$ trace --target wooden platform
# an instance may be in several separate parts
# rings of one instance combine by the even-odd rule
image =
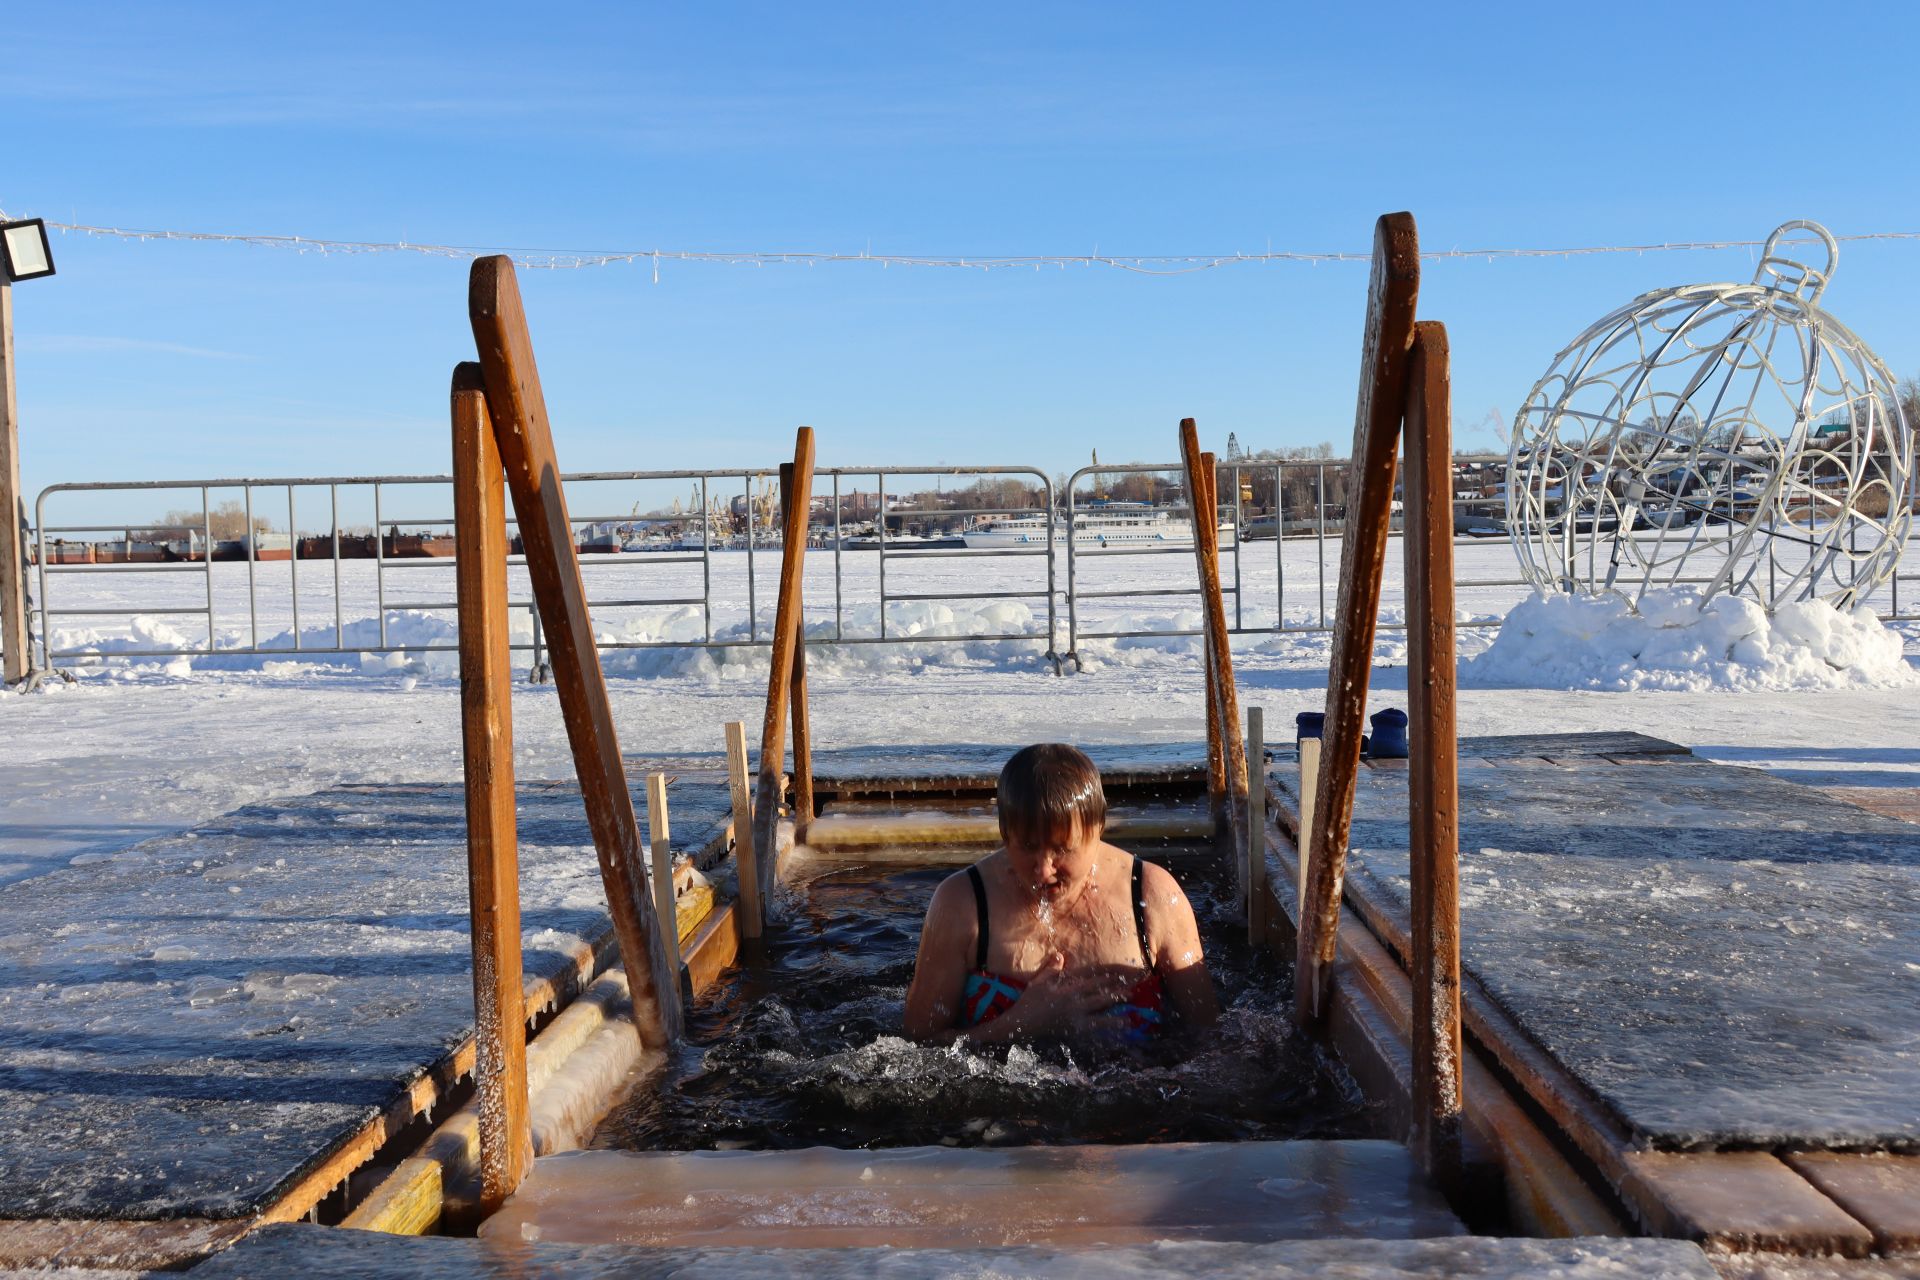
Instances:
[[[990,1248],[961,1250],[878,1248],[795,1249],[709,1248],[649,1248],[510,1240],[401,1237],[306,1226],[270,1227],[194,1271],[196,1280],[235,1280],[296,1275],[303,1280],[607,1280],[655,1277],[714,1280],[743,1276],[829,1280],[931,1280],[950,1277],[1021,1277],[1036,1280],[1140,1280],[1143,1276],[1214,1280],[1319,1280],[1323,1277],[1364,1277],[1368,1280],[1535,1280],[1547,1276],[1571,1280],[1719,1280],[1715,1268],[1697,1247],[1680,1241],[1637,1239],[1528,1240],[1457,1236],[1421,1239],[1301,1239],[1267,1243],[1165,1242],[1132,1246]]]
[[[813,764],[816,791],[823,794],[856,795],[908,794],[941,791],[992,791],[1002,767],[1021,744],[926,744],[814,751]],[[1205,743],[1090,746],[1084,748],[1097,765],[1107,788],[1204,784],[1206,775]]]
[[[71,1263],[118,1257],[124,1265],[158,1265],[202,1254],[246,1223],[303,1216],[414,1118],[450,1097],[473,1062],[462,793],[458,785],[349,786],[250,807],[182,834],[148,841],[108,859],[11,886],[0,899],[0,1125],[7,1134],[0,1166],[0,1267],[58,1256]],[[519,792],[528,1008],[564,1003],[611,959],[610,933],[581,802],[572,784],[528,783]],[[729,810],[725,788],[687,784],[673,789],[675,847],[690,851],[722,833]]]
[[[1461,872],[1466,1019],[1473,1037],[1566,1133],[1646,1229],[1738,1246],[1857,1254],[1910,1246],[1919,1187],[1920,1086],[1913,1013],[1920,1001],[1920,829],[1804,786],[1694,759],[1670,744],[1585,736],[1461,742]],[[1382,760],[1361,772],[1346,899],[1390,950],[1407,951],[1405,763]],[[1298,781],[1290,758],[1269,773],[1285,815]],[[1798,1152],[1859,1148],[1892,1153],[1830,1165]]]

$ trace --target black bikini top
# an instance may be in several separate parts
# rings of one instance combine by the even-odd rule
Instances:
[[[975,897],[978,921],[978,936],[976,952],[976,969],[986,971],[989,930],[988,902],[983,879],[976,865],[971,865],[966,869]],[[1146,930],[1143,879],[1143,861],[1136,856],[1132,859],[1131,880],[1131,895],[1134,919],[1141,953],[1150,970],[1153,963]]]

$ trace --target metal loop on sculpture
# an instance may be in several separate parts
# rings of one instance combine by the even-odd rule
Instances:
[[[1822,225],[1808,220],[1794,220],[1783,224],[1769,235],[1753,279],[1754,284],[1781,289],[1816,304],[1834,275],[1839,254],[1838,244],[1834,236]],[[1794,231],[1808,231],[1817,236],[1826,249],[1826,266],[1817,268],[1781,252],[1777,248],[1783,236]]]

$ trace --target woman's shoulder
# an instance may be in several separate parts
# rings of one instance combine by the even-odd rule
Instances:
[[[1172,873],[1157,863],[1140,858],[1140,895],[1150,917],[1183,907],[1190,911],[1191,906],[1181,885]]]

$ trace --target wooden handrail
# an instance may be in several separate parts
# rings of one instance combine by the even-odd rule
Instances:
[[[482,1211],[496,1210],[523,1180],[533,1159],[528,1098],[511,706],[512,675],[508,633],[507,541],[502,463],[493,437],[479,365],[462,362],[453,373],[451,400],[456,585],[475,1019],[475,1080],[478,1099]]]
[[[814,437],[811,427],[798,428],[787,503],[782,510],[783,552],[753,815],[753,841],[761,909],[771,900],[778,869],[777,832],[785,733],[785,713],[793,695],[797,650],[800,646],[799,606],[814,460]]]
[[[665,935],[644,887],[644,852],[592,630],[547,414],[523,307],[511,260],[498,255],[474,260],[470,275],[469,308],[493,429],[523,541],[528,572],[547,641],[560,702],[613,923],[630,988],[636,1026],[648,1047],[663,1047],[680,1033],[676,1001],[661,999],[661,984],[675,982],[677,958],[668,954]]]
[[[791,724],[793,753],[792,790],[795,844],[804,843],[815,812],[807,687],[804,606],[804,575],[796,586],[793,605],[796,631],[792,675],[789,685],[789,713]],[[782,463],[779,468],[781,500],[783,513],[793,505],[794,463]],[[806,516],[810,522],[810,494],[798,499]]]
[[[1195,420],[1183,419],[1180,425],[1180,446],[1188,491],[1194,502],[1195,547],[1203,613],[1203,641],[1208,673],[1208,715],[1210,768],[1216,741],[1225,783],[1220,799],[1237,879],[1244,882],[1250,845],[1245,798],[1249,781],[1245,746],[1239,727],[1239,714],[1219,572],[1217,518],[1214,485],[1215,467],[1213,455],[1200,451]]]
[[[1419,274],[1417,235],[1411,213],[1382,215],[1376,226],[1353,449],[1348,479],[1339,594],[1327,696],[1322,760],[1314,813],[1306,896],[1300,907],[1295,983],[1296,1018],[1303,1024],[1317,1024],[1327,1012],[1352,811],[1359,762],[1382,573],[1389,536],[1398,440],[1405,401],[1406,376],[1412,343]]]
[[[1458,1186],[1463,1095],[1458,888],[1458,802],[1449,349],[1444,324],[1424,321],[1417,324],[1407,391],[1404,440],[1405,575],[1408,595],[1410,761],[1410,815],[1413,1149],[1425,1168],[1442,1187]]]

